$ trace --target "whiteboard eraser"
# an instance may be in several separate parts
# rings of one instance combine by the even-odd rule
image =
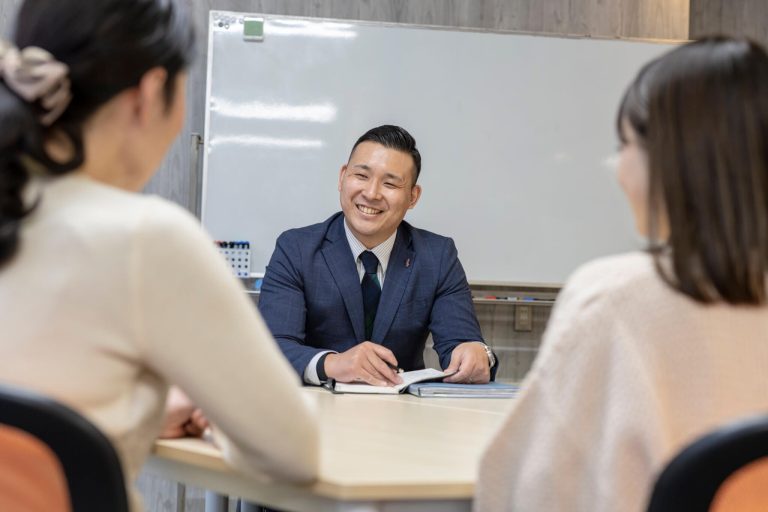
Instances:
[[[245,18],[243,21],[243,39],[247,41],[263,41],[264,37],[264,18]]]

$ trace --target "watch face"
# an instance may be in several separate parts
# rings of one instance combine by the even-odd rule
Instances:
[[[495,356],[490,348],[486,344],[485,349],[489,360],[489,364],[492,368],[495,364],[496,360]]]

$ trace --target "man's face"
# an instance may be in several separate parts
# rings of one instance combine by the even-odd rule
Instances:
[[[348,226],[357,239],[370,249],[379,245],[395,232],[408,210],[415,206],[421,194],[421,187],[414,184],[416,175],[413,159],[408,153],[388,148],[374,142],[367,141],[358,145],[353,152],[348,163],[341,168],[338,185],[341,205]]]

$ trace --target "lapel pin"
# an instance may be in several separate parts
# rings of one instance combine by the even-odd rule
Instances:
[[[407,258],[405,262],[405,267],[408,268],[410,267],[410,260],[411,262],[410,258]]]

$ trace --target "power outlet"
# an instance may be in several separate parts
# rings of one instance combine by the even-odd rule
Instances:
[[[528,332],[533,330],[532,306],[515,305],[514,322],[514,331],[524,331]]]

